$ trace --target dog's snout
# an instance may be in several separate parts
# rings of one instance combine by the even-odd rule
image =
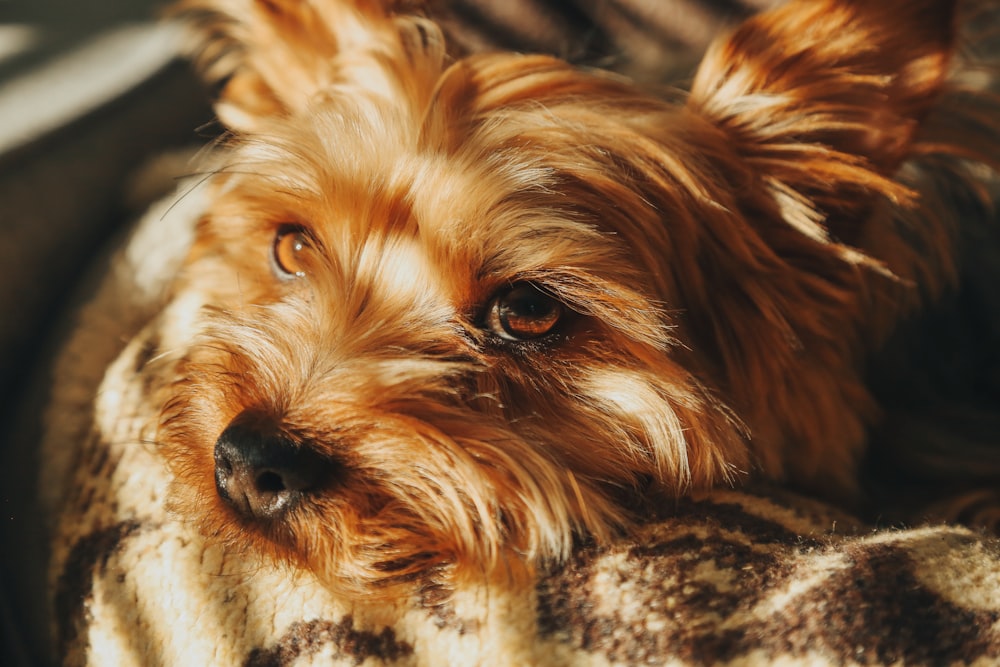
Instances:
[[[297,444],[285,437],[271,433],[253,424],[233,422],[214,443],[215,481],[218,494],[234,509],[247,518],[268,520],[276,518],[289,509],[306,494],[316,490],[326,482],[331,475],[334,464],[308,446]]]

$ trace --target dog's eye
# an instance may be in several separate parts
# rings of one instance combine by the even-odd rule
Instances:
[[[301,227],[289,225],[280,228],[276,234],[272,250],[272,258],[276,270],[285,277],[305,277],[303,253],[310,247],[309,238]]]
[[[501,293],[491,302],[486,319],[486,325],[491,331],[505,340],[520,341],[536,339],[551,333],[562,318],[565,308],[559,301],[545,293],[533,284],[524,282],[515,284]]]

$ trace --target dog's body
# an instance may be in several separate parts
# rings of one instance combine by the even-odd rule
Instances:
[[[190,0],[186,5],[209,35],[202,58],[210,77],[229,77],[217,108],[234,137],[190,257],[175,286],[171,315],[192,317],[200,333],[193,339],[160,341],[163,352],[145,367],[165,406],[155,439],[175,477],[176,511],[203,522],[206,531],[310,568],[332,587],[351,590],[400,582],[430,570],[490,576],[565,557],[578,534],[602,539],[635,519],[638,503],[757,475],[840,497],[853,495],[867,426],[878,410],[862,378],[865,358],[907,310],[938,293],[952,277],[955,215],[948,193],[976,190],[978,171],[1000,156],[992,97],[956,86],[953,70],[957,11],[952,2],[804,1],[755,17],[709,50],[684,103],[666,102],[611,74],[580,70],[549,56],[448,53],[440,32],[418,3],[321,0]]]

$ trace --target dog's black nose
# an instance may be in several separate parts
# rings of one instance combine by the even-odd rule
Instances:
[[[265,520],[277,518],[302,498],[303,494],[316,490],[328,479],[332,471],[333,463],[309,447],[297,444],[285,437],[273,433],[254,424],[235,421],[219,437],[214,446],[215,470],[215,481],[218,494],[235,510],[247,518]]]

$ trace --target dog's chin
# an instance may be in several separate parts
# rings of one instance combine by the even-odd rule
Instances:
[[[334,593],[364,598],[396,597],[420,578],[434,578],[472,561],[459,553],[469,545],[454,542],[454,536],[432,534],[415,516],[387,497],[369,494],[359,502],[368,505],[360,509],[346,506],[355,504],[349,495],[342,495],[339,502],[319,497],[301,500],[274,517],[251,516],[213,495],[197,493],[187,481],[177,481],[171,488],[169,508],[174,514],[192,522],[206,538],[239,556],[251,572],[257,567],[289,567],[310,573]]]
[[[470,461],[445,471],[424,460],[400,462],[411,474],[392,478],[390,471],[379,474],[357,470],[342,472],[334,484],[298,494],[275,506],[223,496],[204,473],[198,480],[176,467],[170,507],[174,514],[194,523],[208,537],[224,544],[231,551],[279,565],[292,563],[315,574],[329,589],[354,595],[397,595],[399,587],[427,577],[480,577],[490,580],[563,560],[583,525],[590,522],[593,531],[606,533],[621,520],[610,513],[598,519],[584,514],[590,506],[611,509],[607,499],[590,489],[571,488],[572,476],[560,485],[555,482],[558,473],[554,466],[529,473],[511,461]],[[550,483],[543,489],[538,479],[548,477]]]

